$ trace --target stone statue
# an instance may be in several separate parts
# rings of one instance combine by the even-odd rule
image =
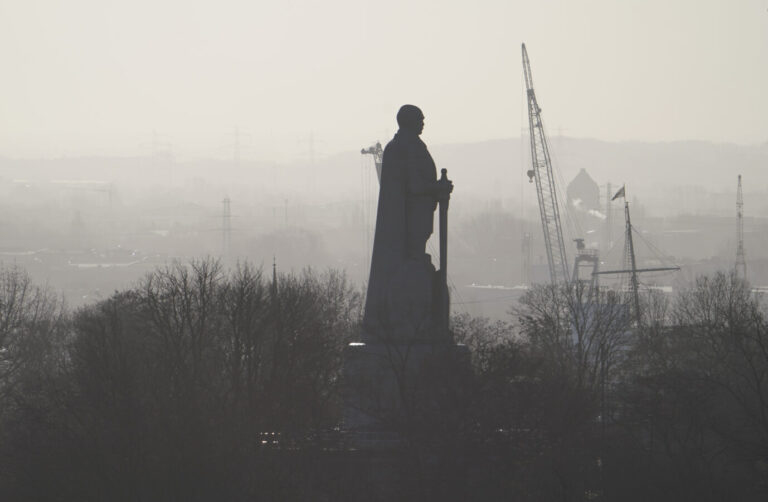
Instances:
[[[364,340],[405,342],[416,340],[433,340],[436,336],[439,282],[430,255],[425,252],[426,243],[433,231],[434,212],[439,201],[447,201],[454,185],[447,179],[438,180],[435,164],[426,146],[419,137],[424,127],[424,114],[414,105],[403,105],[397,115],[399,130],[384,149],[376,225],[364,319]]]

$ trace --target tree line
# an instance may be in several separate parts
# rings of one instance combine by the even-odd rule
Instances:
[[[343,360],[346,344],[358,340],[363,298],[341,273],[306,271],[272,277],[246,263],[227,271],[214,259],[169,264],[102,301],[71,311],[54,293],[35,285],[20,268],[0,269],[0,496],[4,500],[339,500],[623,500],[764,500],[768,494],[768,333],[763,302],[741,278],[723,272],[703,278],[672,296],[649,292],[642,299],[642,321],[635,324],[626,294],[609,290],[592,291],[583,285],[532,287],[512,310],[509,324],[456,314],[451,322],[454,339],[470,347],[471,371],[431,367],[432,377],[451,384],[402,422],[404,442],[396,450],[376,455],[350,447],[343,432]]]

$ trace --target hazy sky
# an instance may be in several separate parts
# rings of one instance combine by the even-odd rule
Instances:
[[[388,138],[397,128],[393,117],[401,103],[418,104],[426,114],[425,140],[431,144],[518,136],[525,126],[520,44],[527,43],[536,89],[550,133],[610,140],[710,140],[720,142],[752,143],[768,141],[768,0],[565,0],[561,1],[349,0],[0,0],[0,155],[14,156],[148,153],[154,130],[178,157],[231,157],[235,126],[241,128],[242,157],[265,160],[307,157],[312,132],[317,156],[354,149]]]

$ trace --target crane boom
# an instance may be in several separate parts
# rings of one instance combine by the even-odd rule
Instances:
[[[527,172],[531,181],[535,180],[537,194],[551,280],[553,284],[568,282],[570,277],[564,242],[556,189],[549,149],[541,118],[541,109],[538,105],[534,90],[529,60],[525,44],[522,44],[522,54],[527,96],[531,151],[532,169]]]

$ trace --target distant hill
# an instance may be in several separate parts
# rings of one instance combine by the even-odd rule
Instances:
[[[684,141],[659,143],[637,142],[608,142],[584,138],[552,137],[550,143],[553,161],[565,185],[584,167],[604,192],[609,181],[616,190],[626,182],[628,196],[642,204],[648,212],[658,216],[687,213],[729,214],[732,210],[737,174],[742,174],[748,214],[768,214],[768,197],[763,196],[768,189],[768,143],[753,145],[718,144],[700,141]],[[169,158],[75,158],[19,160],[0,157],[0,180],[25,179],[87,179],[129,184],[135,187],[172,184],[181,185],[192,180],[217,187],[218,193],[243,191],[245,187],[265,198],[328,202],[360,198],[363,182],[372,183],[362,170],[373,169],[371,156],[361,156],[358,148],[319,159],[311,165],[307,160],[281,164],[244,161],[236,164],[230,161],[207,159],[178,163]],[[429,145],[439,168],[446,168],[456,185],[456,197],[469,201],[500,202],[512,208],[520,207],[521,197],[526,206],[535,207],[536,197],[524,173],[529,167],[529,145],[525,137],[456,144]]]

